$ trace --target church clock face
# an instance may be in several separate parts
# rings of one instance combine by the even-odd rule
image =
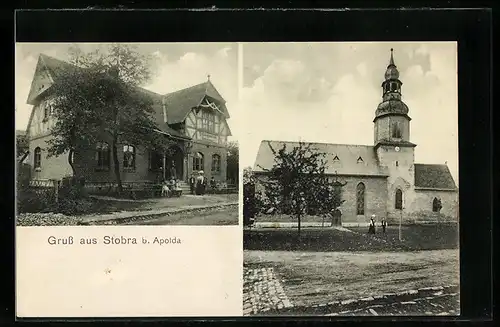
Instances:
[[[397,152],[401,151],[400,150],[400,149],[397,145],[395,148],[396,153]]]

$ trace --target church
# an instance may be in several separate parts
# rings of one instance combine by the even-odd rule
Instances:
[[[401,99],[401,89],[402,83],[399,78],[399,72],[394,62],[392,48],[390,60],[384,76],[382,101],[375,110],[374,125],[374,145],[312,143],[311,148],[326,154],[326,172],[332,178],[346,183],[342,190],[343,203],[340,208],[342,213],[341,222],[343,226],[366,225],[369,221],[371,216],[375,215],[377,221],[384,217],[389,224],[398,223],[433,222],[458,221],[458,189],[446,164],[425,164],[415,163],[415,144],[410,141],[410,123],[409,108]],[[266,169],[273,168],[274,156],[269,146],[277,150],[285,144],[287,149],[291,149],[299,143],[271,140],[263,140],[260,145],[253,170],[255,175],[265,179]],[[262,190],[262,184],[255,189]]]
[[[153,100],[153,118],[158,128],[155,132],[162,134],[168,144],[173,144],[167,153],[157,153],[143,149],[133,144],[120,144],[117,157],[120,161],[121,177],[123,182],[147,181],[156,181],[171,177],[171,167],[175,166],[176,178],[186,183],[192,172],[203,171],[208,179],[214,177],[217,182],[226,183],[227,159],[227,138],[232,135],[227,121],[230,117],[225,101],[210,80],[208,75],[208,80],[199,84],[167,94],[158,94],[144,89],[140,90]],[[31,177],[37,180],[60,179],[73,173],[66,154],[55,157],[47,157],[47,143],[52,137],[51,128],[55,123],[52,104],[54,97],[52,86],[57,82],[61,72],[68,69],[77,70],[82,68],[40,53],[28,97],[27,103],[33,106],[26,133],[29,141],[29,152],[26,162],[32,166]],[[75,170],[89,182],[115,182],[113,168],[114,164],[109,140],[104,139],[93,148],[78,152],[72,157]]]

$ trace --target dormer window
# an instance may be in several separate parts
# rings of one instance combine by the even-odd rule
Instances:
[[[335,157],[333,159],[334,162],[336,162],[340,160],[338,156],[336,154]]]
[[[364,162],[361,156],[359,156],[357,160],[357,163],[363,163]]]

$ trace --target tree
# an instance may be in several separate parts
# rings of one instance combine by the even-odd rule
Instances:
[[[29,150],[29,146],[27,138],[25,133],[21,131],[16,131],[16,155],[18,158],[26,154]]]
[[[300,141],[298,146],[294,146],[289,152],[285,144],[280,149],[276,150],[269,143],[269,146],[274,156],[274,163],[273,167],[269,169],[261,167],[266,173],[266,178],[261,180],[265,190],[265,197],[281,212],[288,214],[297,219],[298,223],[298,234],[300,238],[301,224],[301,218],[305,213],[310,212],[321,215],[331,212],[333,205],[337,208],[342,203],[341,196],[341,188],[346,184],[335,181],[331,181],[326,172],[326,167],[325,154],[313,149],[311,144],[306,144]]]
[[[229,142],[228,147],[227,166],[227,170],[226,175],[227,179],[232,181],[236,184],[238,184],[239,176],[239,152],[238,143],[236,142]]]
[[[54,137],[49,141],[48,156],[56,156],[69,152],[68,161],[73,171],[73,176],[77,175],[74,165],[74,154],[91,149],[95,149],[96,143],[105,140],[110,140],[114,166],[114,172],[119,192],[123,191],[120,173],[120,160],[118,160],[118,146],[125,142],[135,146],[144,146],[145,148],[163,151],[170,145],[162,134],[157,132],[157,126],[153,119],[153,105],[156,100],[153,95],[139,87],[151,78],[150,58],[138,53],[135,47],[113,44],[105,48],[99,48],[92,52],[85,53],[75,46],[69,50],[70,63],[54,72],[58,79],[51,89],[54,95],[53,109],[56,122],[51,131]]]

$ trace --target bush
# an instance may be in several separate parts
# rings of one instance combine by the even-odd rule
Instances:
[[[19,187],[17,190],[17,209],[19,213],[28,213],[45,212],[49,212],[53,206],[54,200],[52,190],[37,191],[27,188]]]
[[[56,211],[63,214],[68,215],[72,215],[83,214],[89,212],[93,206],[93,202],[89,198],[87,193],[84,187],[81,183],[64,183],[59,190],[59,200],[56,207]]]

